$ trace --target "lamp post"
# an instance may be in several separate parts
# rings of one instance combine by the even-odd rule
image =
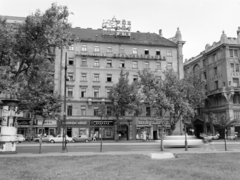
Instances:
[[[64,106],[63,121],[62,126],[63,130],[63,134],[62,149],[62,153],[66,153],[68,152],[66,142],[66,89],[67,73],[67,51],[65,54],[65,61],[64,72],[65,70],[64,77]]]

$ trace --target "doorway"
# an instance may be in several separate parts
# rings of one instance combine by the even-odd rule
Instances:
[[[67,127],[67,136],[72,137],[72,128]]]
[[[153,131],[153,140],[157,140],[157,131]]]
[[[118,133],[122,135],[121,136],[120,140],[129,140],[128,133],[128,126],[126,124],[122,124],[119,126]]]

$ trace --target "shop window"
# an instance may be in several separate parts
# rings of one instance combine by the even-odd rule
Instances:
[[[81,81],[87,82],[87,73],[81,73]]]
[[[68,58],[68,65],[72,66],[73,64],[74,66],[74,58]]]
[[[68,116],[72,116],[72,112],[73,110],[72,105],[68,105],[67,108],[67,114]]]
[[[144,55],[149,55],[149,50],[147,49],[144,50]]]
[[[86,116],[86,107],[87,106],[83,105],[81,107],[81,114],[82,116]]]
[[[125,61],[124,60],[120,60],[120,68],[125,68]]]
[[[133,61],[133,69],[137,69],[138,67],[138,61]]]
[[[111,74],[107,74],[107,82],[112,82],[112,75]]]
[[[81,50],[83,52],[87,52],[87,45],[82,45]]]
[[[133,48],[133,54],[136,55],[138,54],[137,49],[138,48]]]
[[[107,67],[110,68],[112,67],[112,60],[107,60]]]
[[[100,66],[99,59],[95,59],[94,62],[94,67],[99,67]]]
[[[95,82],[99,82],[99,74],[94,74],[94,78],[93,81]]]
[[[150,117],[151,115],[151,111],[150,107],[146,107],[146,116]]]
[[[87,66],[87,59],[82,59],[81,64],[81,66]]]
[[[100,46],[95,46],[94,48],[94,52],[100,52]]]

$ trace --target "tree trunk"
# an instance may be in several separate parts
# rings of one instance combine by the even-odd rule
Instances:
[[[39,154],[41,154],[42,142],[43,131],[43,127],[45,120],[46,119],[43,119],[42,124],[42,131],[39,141]]]
[[[226,129],[224,129],[224,139],[225,147],[225,151],[227,151],[226,136],[227,138]]]
[[[102,152],[102,133],[103,129],[101,127],[101,139],[100,148],[100,152]]]
[[[30,138],[33,138],[33,122],[35,118],[35,113],[33,111],[32,114],[31,120],[30,124],[31,122],[30,127]]]
[[[115,136],[115,141],[118,141],[119,140],[118,129],[119,123],[119,119],[117,117],[116,123]]]
[[[185,151],[188,151],[188,147],[187,138],[186,125],[184,125],[185,137]]]
[[[163,134],[164,128],[162,126],[161,131],[161,139],[160,143],[161,141],[160,146],[160,150],[163,151],[164,151],[163,140],[164,136],[163,138]]]

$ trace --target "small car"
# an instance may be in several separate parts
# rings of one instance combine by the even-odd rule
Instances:
[[[53,143],[58,142],[63,142],[63,136],[62,135],[58,135],[55,137],[49,138],[49,142]],[[74,139],[66,135],[66,141],[67,143],[71,142],[75,142],[72,140]]]
[[[55,136],[49,135],[44,135],[42,138],[42,142],[49,142],[49,139],[53,138]],[[36,137],[32,140],[35,142],[40,142],[40,137]]]
[[[86,143],[92,140],[92,138],[88,137],[85,135],[80,135],[73,137],[73,141],[76,142],[86,142]]]
[[[17,134],[16,137],[16,141],[19,143],[24,142],[26,140],[24,136],[21,134]]]

